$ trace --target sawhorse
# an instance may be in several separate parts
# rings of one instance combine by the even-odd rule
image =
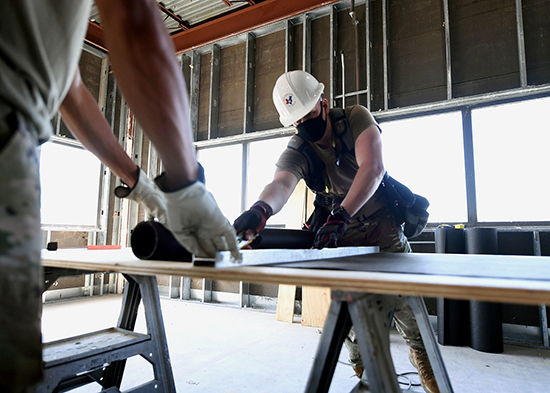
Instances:
[[[131,389],[132,392],[176,392],[161,310],[156,276],[123,275],[128,281],[125,289],[119,319],[116,327],[48,343],[43,345],[44,380],[36,389],[37,393],[64,392],[94,382],[100,384],[103,392],[119,392],[127,359],[133,356],[139,355],[151,364],[153,369],[154,379]],[[147,334],[134,332],[139,306],[143,300]],[[71,275],[71,270],[63,269],[45,270],[45,277],[50,285],[61,275]]]
[[[307,393],[327,393],[334,373],[340,352],[345,339],[353,325],[355,330],[362,359],[364,363],[368,386],[361,381],[351,392],[401,393],[390,351],[389,332],[390,323],[389,317],[397,302],[401,297],[393,295],[383,295],[333,290],[331,303],[313,365],[306,388]],[[415,315],[418,325],[438,386],[441,393],[453,393],[452,388],[430,323],[425,305],[421,297],[406,297]]]

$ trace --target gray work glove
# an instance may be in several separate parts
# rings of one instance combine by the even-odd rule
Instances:
[[[160,223],[165,224],[167,220],[166,215],[167,210],[166,199],[164,195],[155,185],[152,180],[148,178],[144,171],[140,169],[136,183],[132,189],[126,186],[120,186],[116,187],[114,192],[117,197],[122,198],[127,198],[140,204],[146,209],[147,213],[146,218],[148,219],[157,218]]]
[[[177,191],[165,191],[168,213],[167,227],[181,244],[189,251],[198,256],[215,257],[217,251],[230,251],[235,260],[239,258],[239,251],[237,244],[235,231],[221,211],[211,193],[207,191],[203,183],[197,181]],[[159,185],[163,182],[159,176],[156,180]]]

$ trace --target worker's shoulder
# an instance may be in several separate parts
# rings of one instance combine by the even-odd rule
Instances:
[[[296,134],[290,138],[290,139],[287,145],[287,148],[294,150],[302,150],[305,146],[307,143],[303,138]]]
[[[349,106],[344,109],[347,118],[354,117],[369,117],[373,118],[372,114],[368,108],[362,105],[351,105],[353,106]]]

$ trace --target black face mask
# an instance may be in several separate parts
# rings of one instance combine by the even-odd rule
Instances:
[[[297,125],[298,135],[308,141],[312,142],[316,142],[320,140],[323,136],[326,130],[327,120],[323,118],[323,107],[321,103],[321,110],[319,115],[304,122]]]

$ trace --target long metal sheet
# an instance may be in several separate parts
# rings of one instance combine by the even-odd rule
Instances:
[[[193,264],[205,266],[213,263],[216,268],[229,267],[270,265],[295,262],[328,260],[338,258],[378,253],[380,248],[376,246],[366,246],[364,247],[347,247],[319,249],[271,249],[241,250],[241,260],[236,260],[232,258],[230,252],[218,252],[215,259],[211,258],[196,258]]]
[[[338,270],[378,272],[397,274],[416,274],[473,277],[486,277],[507,279],[544,280],[550,281],[550,259],[546,257],[532,256],[506,255],[472,254],[437,254],[415,253],[379,253],[369,255],[344,257],[328,261],[324,260],[295,262],[278,264],[278,267]]]

